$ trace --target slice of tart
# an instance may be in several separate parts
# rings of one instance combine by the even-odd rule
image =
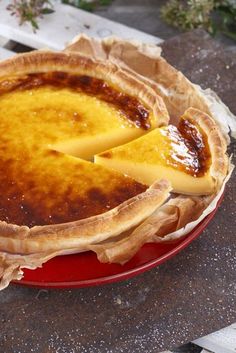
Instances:
[[[109,150],[95,156],[96,163],[121,172],[126,174],[138,181],[151,186],[154,180],[158,180],[164,177],[170,181],[175,192],[184,194],[197,195],[211,194],[215,191],[227,173],[228,163],[228,159],[226,155],[226,145],[219,129],[213,119],[206,114],[190,107],[181,118],[178,127],[171,125],[164,127],[158,128],[147,134],[127,144]]]

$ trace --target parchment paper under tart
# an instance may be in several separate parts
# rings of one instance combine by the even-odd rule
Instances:
[[[170,116],[170,123],[176,124],[179,118],[190,106],[201,110],[213,117],[223,133],[226,143],[230,143],[229,131],[235,138],[236,134],[236,119],[230,111],[211,90],[203,90],[198,86],[193,84],[180,72],[167,63],[161,56],[161,48],[136,42],[129,42],[114,38],[110,38],[100,41],[81,35],[74,39],[70,45],[66,48],[65,52],[77,52],[82,55],[97,61],[114,63],[128,73],[133,74],[146,84],[151,87],[163,98]],[[58,249],[54,251],[37,252],[30,254],[20,253],[11,254],[5,251],[0,252],[0,274],[1,280],[0,289],[4,288],[13,280],[23,278],[22,268],[36,268],[55,256],[81,252],[82,251],[91,250],[96,252],[100,261],[109,262],[124,263],[130,259],[145,242],[165,242],[174,241],[185,236],[205,217],[215,209],[216,205],[233,170],[233,165],[230,163],[227,177],[223,181],[214,195],[206,196],[193,196],[173,195],[167,202],[130,231],[118,234],[112,239],[105,239],[101,242],[86,245],[82,248]]]
[[[236,139],[236,118],[212,89],[203,90],[200,86],[192,83],[179,71],[169,64],[161,55],[161,48],[154,45],[146,44],[135,41],[124,41],[116,37],[110,37],[101,41],[89,38],[84,35],[78,35],[64,51],[77,51],[97,60],[107,60],[115,63],[128,72],[135,72],[142,81],[150,85],[164,101],[170,116],[170,124],[177,125],[180,118],[188,108],[193,107],[205,112],[213,118],[219,127],[228,145],[230,144],[230,135]],[[227,176],[222,182],[214,195],[194,197],[181,195],[176,195],[169,200],[130,234],[123,237],[118,241],[103,243],[89,248],[97,253],[100,262],[110,262],[125,263],[136,253],[141,246],[147,242],[173,242],[185,236],[192,230],[209,214],[216,208],[217,203],[224,191],[225,186],[233,171],[234,166],[230,161]]]

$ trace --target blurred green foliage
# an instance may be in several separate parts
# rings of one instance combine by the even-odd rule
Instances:
[[[203,28],[214,35],[218,32],[220,32],[235,40],[236,40],[236,0],[173,0],[169,0],[166,5],[163,6],[161,10],[161,17],[169,24],[183,30],[188,30],[196,28]]]
[[[17,17],[19,19],[19,23],[20,25],[24,23],[25,22],[29,22],[35,32],[38,28],[37,18],[41,17],[46,14],[52,13],[54,11],[51,3],[50,0],[12,0],[10,4],[6,7],[11,13],[12,15]]]

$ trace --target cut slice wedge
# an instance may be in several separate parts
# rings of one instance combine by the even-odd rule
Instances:
[[[156,180],[166,178],[171,182],[174,192],[195,195],[203,195],[213,193],[221,182],[227,173],[228,159],[226,153],[226,145],[220,131],[212,118],[206,114],[196,109],[190,108],[185,113],[181,119],[178,127],[171,125],[156,129],[146,135],[126,144],[104,152],[95,156],[95,163],[114,169],[130,176],[136,180],[145,184],[150,185]]]

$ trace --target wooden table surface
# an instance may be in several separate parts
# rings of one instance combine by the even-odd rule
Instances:
[[[12,285],[0,293],[0,353],[83,353],[112,352],[149,353],[171,348],[209,333],[236,321],[236,246],[235,242],[236,222],[236,193],[235,182],[235,173],[227,186],[224,200],[214,219],[200,237],[178,255],[159,267],[130,280],[100,287],[69,290],[40,290]],[[234,49],[225,49],[202,31],[196,31],[166,41],[163,45],[164,56],[174,65],[181,70],[193,81],[205,87],[210,87],[216,91],[236,115],[236,53]],[[231,152],[235,152],[235,145],[231,144]]]

